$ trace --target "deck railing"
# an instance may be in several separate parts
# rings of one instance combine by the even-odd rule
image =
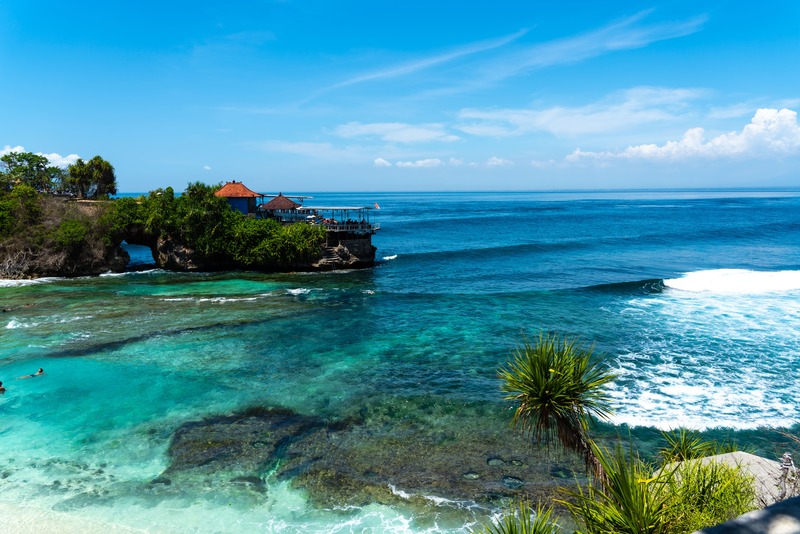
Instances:
[[[374,223],[321,223],[328,231],[339,232],[362,233],[371,233],[380,229],[380,224]]]

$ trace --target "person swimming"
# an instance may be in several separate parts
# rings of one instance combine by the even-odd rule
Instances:
[[[3,385],[2,381],[0,381],[0,394],[4,393],[6,392],[6,388]]]
[[[36,377],[40,376],[44,374],[43,368],[39,368],[36,373],[19,377],[17,378],[20,379],[24,379]]]

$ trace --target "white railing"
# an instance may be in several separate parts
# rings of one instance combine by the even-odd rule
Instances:
[[[327,230],[337,232],[344,232],[359,233],[374,232],[380,228],[380,224],[362,223],[321,223]]]

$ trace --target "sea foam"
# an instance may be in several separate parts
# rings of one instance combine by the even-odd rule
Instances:
[[[800,271],[792,270],[771,272],[736,269],[718,269],[692,272],[685,274],[682,278],[668,279],[664,280],[664,285],[670,288],[690,292],[703,292],[737,294],[757,294],[786,291],[800,290]]]
[[[800,385],[794,379],[797,355],[800,351],[800,301],[794,288],[800,277],[799,271],[759,272],[740,270],[690,272],[685,278],[664,282],[670,289],[658,294],[644,295],[618,303],[617,312],[636,333],[628,339],[622,340],[612,367],[619,377],[610,391],[618,408],[615,422],[664,428],[687,426],[698,429],[720,427],[743,429],[764,426],[788,426],[796,422],[795,399],[800,397]],[[614,316],[614,308],[607,311]]]

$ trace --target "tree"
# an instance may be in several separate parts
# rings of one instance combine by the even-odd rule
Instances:
[[[110,194],[116,194],[116,178],[113,166],[108,162],[99,156],[96,156],[87,162],[79,158],[74,165],[68,166],[68,177],[67,182],[81,198],[89,198],[93,199],[106,197]]]
[[[514,359],[498,371],[503,383],[500,389],[507,394],[506,399],[519,402],[513,418],[513,424],[534,440],[549,445],[557,440],[565,449],[572,450],[580,454],[587,466],[599,480],[603,478],[603,467],[598,460],[588,432],[592,417],[606,419],[611,415],[610,398],[603,388],[616,377],[592,358],[592,348],[586,349],[579,347],[576,342],[559,336],[541,334],[534,345],[527,342],[517,350]]]
[[[25,184],[40,192],[52,192],[59,183],[64,171],[57,167],[51,166],[47,157],[28,152],[11,152],[0,157],[0,167],[5,169],[0,171],[0,188],[7,190],[18,184]]]

